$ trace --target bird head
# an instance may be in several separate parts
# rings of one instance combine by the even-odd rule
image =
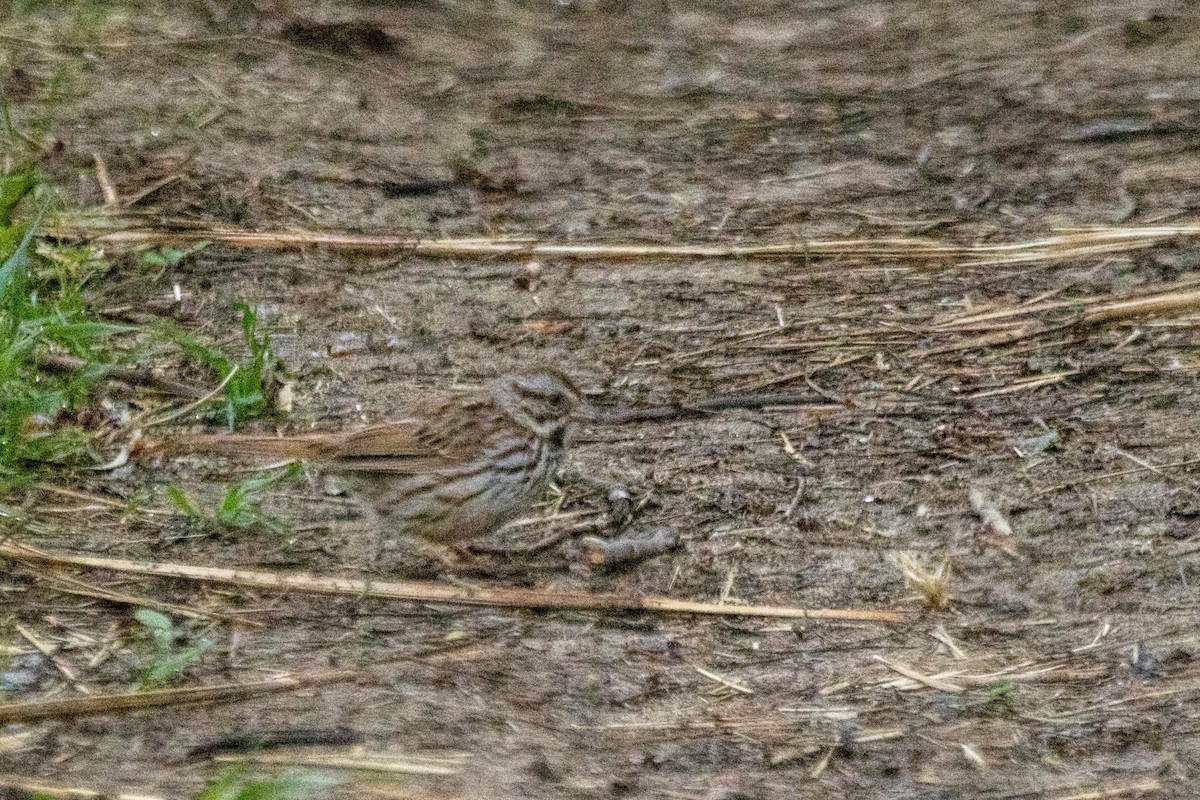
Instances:
[[[502,378],[493,384],[492,393],[513,420],[535,431],[540,437],[552,440],[561,438],[572,416],[594,417],[591,404],[584,400],[580,391],[568,377],[557,370],[546,369],[538,372]]]

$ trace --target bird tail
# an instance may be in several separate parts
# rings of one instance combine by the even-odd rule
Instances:
[[[165,443],[161,449],[170,455],[177,456],[189,453],[209,453],[244,459],[279,460],[319,459],[327,457],[333,451],[334,445],[329,434],[312,434],[284,437],[249,434],[201,434],[175,438]]]

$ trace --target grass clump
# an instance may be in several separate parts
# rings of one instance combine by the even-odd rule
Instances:
[[[35,229],[47,206],[38,204],[40,184],[32,168],[0,175],[0,490],[22,484],[30,480],[32,463],[75,464],[91,460],[88,446],[94,435],[75,419],[111,363],[110,339],[134,328],[97,321],[90,315],[83,291],[88,280],[108,267],[92,248],[35,248]],[[54,349],[87,361],[91,366],[62,376],[39,370],[38,356]],[[16,215],[19,207],[36,206],[31,222],[19,222]]]
[[[949,560],[943,560],[937,567],[929,568],[913,553],[905,551],[890,553],[888,558],[904,577],[911,588],[916,589],[929,607],[936,610],[943,610],[948,607],[951,599],[950,586],[951,570]]]
[[[34,484],[48,468],[76,468],[109,462],[101,438],[115,433],[118,426],[144,423],[149,415],[133,416],[124,405],[111,408],[100,402],[100,393],[113,368],[148,359],[158,363],[165,343],[191,363],[211,372],[222,389],[200,407],[201,416],[218,417],[231,429],[247,420],[276,413],[279,363],[267,334],[261,331],[255,310],[245,304],[238,305],[245,355],[237,357],[205,342],[167,318],[150,324],[148,337],[147,329],[99,320],[91,307],[92,287],[111,267],[97,248],[50,243],[37,239],[37,227],[50,208],[50,192],[37,169],[29,165],[0,174],[0,495]],[[214,509],[202,509],[177,489],[169,490],[175,503],[189,516],[222,530],[262,527],[281,532],[285,525],[261,510],[263,495],[271,486],[296,474],[286,470],[244,480],[232,486]],[[198,244],[186,249],[161,248],[141,254],[140,265],[148,271],[170,269],[205,245]],[[70,367],[61,366],[68,355]]]
[[[1018,690],[1017,685],[1010,681],[1001,679],[989,683],[982,687],[982,693],[985,697],[984,712],[991,716],[1006,716],[1014,714],[1017,710]]]
[[[151,647],[143,659],[139,683],[142,689],[160,688],[198,661],[214,642],[202,636],[189,643],[179,644],[180,637],[169,617],[157,611],[144,608],[135,612],[135,618],[149,636]]]
[[[184,248],[176,248],[165,246],[149,249],[141,252],[138,259],[141,265],[147,268],[161,272],[167,269],[176,267],[197,253],[210,246],[211,242],[207,241],[201,241]]]
[[[237,304],[241,314],[241,326],[247,357],[239,362],[219,348],[205,344],[188,331],[173,323],[164,321],[157,325],[158,331],[178,346],[191,361],[211,370],[221,382],[224,388],[220,413],[226,426],[232,430],[245,421],[273,414],[275,410],[273,393],[279,362],[271,346],[269,335],[259,331],[257,313],[247,304]]]
[[[168,495],[184,515],[205,527],[214,528],[221,531],[266,528],[277,533],[284,533],[287,529],[287,523],[263,511],[262,504],[276,486],[284,482],[296,479],[301,474],[302,466],[297,462],[278,469],[265,471],[238,482],[229,487],[219,502],[212,509],[204,508],[189,497],[179,487],[169,486],[166,490]]]

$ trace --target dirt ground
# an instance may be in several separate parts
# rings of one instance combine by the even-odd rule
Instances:
[[[232,736],[334,731],[354,744],[256,750],[331,777],[312,797],[1014,798],[1189,797],[1200,769],[1200,479],[1196,478],[1198,327],[1189,310],[1069,325],[1088,304],[1192,286],[1200,251],[1183,235],[1146,249],[1021,263],[891,257],[543,259],[540,286],[521,284],[525,260],[211,247],[174,269],[148,274],[124,248],[93,305],[118,320],[170,314],[207,340],[238,347],[236,301],[254,304],[294,380],[293,431],[379,419],[419,394],[545,363],[561,367],[605,407],[622,408],[774,391],[795,396],[783,407],[579,429],[561,487],[559,516],[503,531],[487,544],[527,544],[558,530],[607,535],[603,486],[625,485],[639,506],[628,532],[677,531],[680,548],[621,570],[591,571],[560,546],[529,555],[483,556],[509,574],[481,585],[659,595],[692,600],[908,612],[901,624],[500,609],[342,598],[80,570],[85,581],[226,617],[175,621],[187,640],[207,635],[215,646],[170,685],[213,685],[373,664],[371,678],[207,705],[49,719],[0,727],[0,767],[16,788],[34,779],[116,795],[191,797],[228,766],[195,748]],[[45,162],[71,206],[102,203],[94,156],[100,154],[119,199],[148,224],[461,238],[520,235],[573,243],[721,244],[919,238],[959,244],[1031,241],[1062,227],[1186,224],[1200,205],[1198,10],[1191,2],[531,2],[196,3],[111,8],[60,3],[3,19],[0,70],[15,126],[58,142]],[[40,491],[26,501],[34,546],[138,560],[362,576],[364,521],[316,480],[287,485],[268,504],[290,529],[213,533],[172,512],[165,485],[212,499],[241,474],[194,456],[54,479],[79,497]],[[130,691],[144,650],[129,605],[61,592],[38,569],[4,563],[1,625],[11,702]],[[347,752],[379,759],[454,757],[445,776],[311,766]],[[949,560],[948,608],[932,610],[893,561],[905,551],[930,568]],[[1036,334],[979,344],[996,320],[948,321],[1006,309],[1045,324]],[[42,657],[17,627],[58,652]]]

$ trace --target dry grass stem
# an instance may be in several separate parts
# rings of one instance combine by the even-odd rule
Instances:
[[[256,753],[217,755],[210,760],[219,763],[249,763],[267,765],[349,770],[415,775],[444,776],[456,774],[469,756],[463,754],[441,757],[393,756],[383,753],[364,754],[360,753],[315,753],[262,752]]]
[[[118,194],[111,180],[106,162],[98,151],[92,151],[92,156],[95,166],[95,176],[104,198],[104,204],[111,207],[121,205]]]
[[[960,743],[960,747],[965,757],[977,768],[981,770],[987,769],[987,763],[972,745],[965,743]]]
[[[1054,795],[1048,795],[1048,800],[1101,800],[1112,797],[1120,797],[1130,795],[1142,795],[1159,792],[1163,788],[1161,782],[1156,779],[1151,779],[1128,784],[1104,786],[1088,789],[1074,791],[1068,794]]]
[[[211,702],[231,702],[268,694],[347,682],[362,678],[362,670],[329,670],[319,672],[301,673],[255,682],[143,691],[21,703],[17,702],[0,704],[0,723],[27,722],[40,719],[127,713],[146,709]]]
[[[235,364],[217,386],[208,393],[192,402],[154,418],[146,420],[141,424],[142,429],[161,425],[179,418],[202,406],[220,394],[240,369],[240,365]]]
[[[962,693],[965,688],[935,676],[926,675],[906,665],[888,659],[876,654],[874,658],[884,664],[890,669],[927,687],[951,693]]]
[[[986,686],[1002,679],[1011,683],[1054,683],[1078,681],[1094,681],[1110,673],[1105,666],[1070,669],[1064,664],[1056,664],[1020,672],[1026,665],[1020,665],[991,673],[976,675],[966,674],[961,670],[946,671],[931,675],[908,676],[883,682],[879,685],[905,692],[918,690],[930,685],[927,680],[946,682],[950,685],[966,688],[977,688]]]
[[[746,695],[751,695],[754,693],[752,689],[740,683],[707,669],[694,665],[693,668],[699,674],[722,685],[723,687],[738,693]]]
[[[968,498],[972,507],[982,520],[995,534],[1005,537],[1012,537],[1014,532],[1006,517],[983,488],[978,486],[972,486],[969,491]]]
[[[949,585],[951,571],[949,563],[946,559],[935,569],[930,570],[912,552],[902,551],[889,554],[888,558],[900,571],[905,578],[909,586],[917,590],[932,609],[944,610],[950,602]]]
[[[1074,487],[1139,473],[1147,471],[1158,472],[1169,469],[1200,465],[1200,459],[1189,459],[1154,466],[1148,465],[1133,468],[1083,476],[1072,481],[1054,485],[1038,491],[1032,496],[1040,497],[1069,489]]]
[[[861,609],[810,609],[782,606],[725,605],[654,596],[631,596],[604,594],[549,592],[529,589],[483,588],[415,581],[383,581],[315,576],[310,574],[227,569],[192,565],[137,561],[41,551],[21,544],[0,541],[0,556],[19,560],[72,565],[146,575],[153,575],[282,591],[296,591],[320,594],[500,607],[549,609],[568,608],[601,611],[633,611],[706,615],[765,617],[860,622],[902,623],[910,618],[903,612]]]
[[[78,690],[85,693],[89,693],[88,688],[79,683],[78,672],[71,663],[57,653],[57,648],[47,644],[24,626],[20,624],[14,624],[14,630],[40,653],[48,659],[63,676],[70,683]]]
[[[967,656],[957,643],[945,629],[943,625],[939,625],[931,635],[935,639],[945,645],[950,651],[953,657],[957,660],[965,660]]]
[[[202,610],[165,602],[143,595],[138,595],[113,590],[87,583],[77,578],[57,572],[40,573],[41,581],[64,593],[101,599],[111,603],[142,608],[151,608],[178,617],[197,619],[221,620],[248,627],[259,628],[264,627],[263,623],[242,616]]]
[[[0,774],[0,789],[13,792],[13,797],[60,798],[68,800],[166,800],[162,796],[128,791],[95,790],[77,786],[50,782],[43,779],[9,774]]]
[[[819,762],[813,768],[809,773],[809,777],[814,780],[820,777],[826,770],[836,750],[836,747],[831,747],[826,752]]]
[[[114,217],[106,224],[62,225],[47,232],[50,237],[73,241],[83,240],[130,247],[160,244],[186,245],[209,240],[236,247],[268,249],[308,249],[316,247],[336,251],[377,254],[407,254],[442,258],[495,257],[518,258],[564,258],[577,260],[630,261],[711,258],[742,259],[786,259],[838,256],[866,259],[910,260],[927,267],[943,261],[974,267],[1061,261],[1142,250],[1176,239],[1200,237],[1200,225],[1121,227],[1070,230],[1037,240],[995,244],[955,244],[920,238],[895,238],[800,241],[754,245],[727,245],[573,244],[546,242],[527,237],[477,238],[432,240],[401,236],[376,236],[318,232],[262,232],[216,228],[165,229],[134,229],[136,222]]]
[[[968,399],[980,399],[1031,390],[1037,388],[1062,382],[1068,378],[1080,374],[1079,369],[1060,372],[1023,379],[1003,387],[980,391],[967,396]]]

